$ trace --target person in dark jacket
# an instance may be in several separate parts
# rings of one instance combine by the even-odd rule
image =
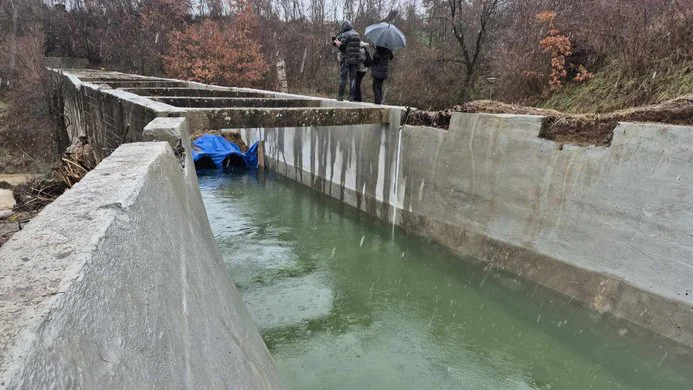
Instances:
[[[362,102],[361,83],[367,72],[366,60],[367,58],[367,52],[369,44],[365,42],[361,42],[360,46],[360,56],[357,71],[356,83],[355,88],[355,96],[354,101],[358,102]]]
[[[384,47],[377,46],[372,58],[371,73],[373,80],[373,85],[372,85],[374,96],[374,100],[375,104],[382,104],[383,100],[383,87],[384,81],[388,78],[390,61],[394,58],[392,51]]]
[[[341,31],[333,43],[339,48],[341,54],[340,75],[340,84],[338,94],[338,100],[343,100],[347,79],[349,80],[349,101],[355,101],[357,71],[360,58],[360,46],[361,42],[360,35],[353,28],[349,20],[344,20],[341,25]]]

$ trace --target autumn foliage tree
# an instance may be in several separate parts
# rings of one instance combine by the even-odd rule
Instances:
[[[549,86],[550,90],[555,90],[561,87],[563,82],[568,78],[567,65],[567,57],[572,55],[573,45],[568,36],[564,35],[557,27],[555,23],[556,12],[548,11],[543,11],[537,15],[537,21],[548,24],[548,35],[540,41],[540,47],[546,52],[550,54],[551,62],[551,72],[549,78]],[[588,81],[592,75],[582,64],[577,67],[577,73],[573,80],[577,82]],[[571,64],[569,64],[574,67],[576,65]]]
[[[262,55],[259,43],[253,39],[253,31],[257,28],[258,20],[251,7],[245,3],[235,14],[229,23],[225,24],[218,20],[206,19],[201,23],[194,24],[179,32],[172,32],[169,37],[169,48],[168,53],[164,58],[164,65],[166,73],[172,77],[207,83],[235,86],[256,86],[262,81],[269,67]]]

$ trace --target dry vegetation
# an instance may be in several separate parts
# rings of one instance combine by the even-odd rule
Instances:
[[[0,0],[0,101],[7,102],[4,118],[0,107],[0,170],[44,170],[65,148],[58,105],[47,92],[48,81],[41,62],[42,55],[87,58],[92,67],[151,75],[163,75],[220,84],[278,89],[275,64],[285,60],[289,87],[292,92],[335,97],[339,76],[335,50],[328,41],[337,31],[336,15],[345,15],[361,33],[368,24],[390,19],[408,36],[408,47],[396,53],[390,78],[386,83],[386,102],[435,112],[413,114],[413,122],[444,127],[454,107],[473,107],[477,110],[492,110],[486,102],[469,106],[470,101],[489,99],[514,105],[532,106],[572,113],[603,113],[573,116],[551,112],[544,136],[561,141],[563,135],[578,143],[608,144],[609,129],[619,119],[662,120],[689,124],[685,106],[675,113],[658,113],[651,106],[625,114],[617,110],[662,103],[693,92],[693,0],[582,0],[431,0],[408,2],[389,0],[63,0]],[[369,76],[363,84],[364,99],[372,99]]]
[[[614,129],[619,122],[659,122],[680,125],[693,125],[693,95],[687,95],[658,104],[636,107],[605,113],[573,114],[561,112],[556,110],[530,107],[487,100],[474,101],[436,112],[416,111],[408,119],[408,124],[444,128],[448,128],[452,114],[456,112],[475,113],[491,113],[533,115],[544,116],[544,120],[540,137],[562,143],[606,146],[610,145]]]

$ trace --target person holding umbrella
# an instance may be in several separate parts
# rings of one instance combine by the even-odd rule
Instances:
[[[383,100],[383,87],[384,81],[388,78],[389,70],[389,63],[394,57],[394,56],[391,50],[385,47],[380,46],[376,46],[371,67],[371,73],[373,80],[372,86],[374,97],[374,104],[382,104]]]
[[[402,32],[390,23],[384,22],[369,26],[366,29],[365,37],[372,42],[375,47],[375,51],[373,55],[371,69],[371,74],[373,78],[373,86],[374,100],[375,104],[383,104],[383,87],[384,81],[389,77],[389,66],[390,62],[394,57],[393,51],[406,46],[406,38]]]

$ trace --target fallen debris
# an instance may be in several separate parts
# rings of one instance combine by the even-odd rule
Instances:
[[[14,190],[14,196],[17,203],[14,208],[14,212],[38,212],[53,201],[70,187],[62,180],[51,178],[36,178],[19,185]]]
[[[498,113],[505,114],[538,115],[545,117],[539,137],[561,143],[583,145],[609,146],[613,135],[613,131],[619,122],[655,122],[679,125],[693,125],[693,94],[654,105],[638,107],[601,114],[597,113],[585,114],[568,114],[553,110],[509,104],[486,100],[470,102],[437,112],[416,111],[410,114],[407,123],[411,125],[429,126],[448,129],[452,114],[456,112],[477,113]]]

